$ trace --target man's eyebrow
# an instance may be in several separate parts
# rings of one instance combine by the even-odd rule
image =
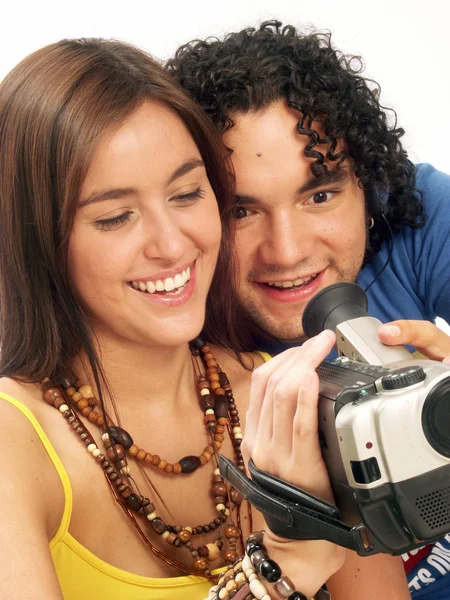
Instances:
[[[297,190],[297,195],[300,195],[308,191],[329,185],[336,184],[342,184],[348,181],[350,177],[350,173],[348,169],[342,168],[334,171],[328,170],[317,177],[313,176]],[[235,195],[235,201],[236,205],[245,205],[247,206],[260,204],[260,202],[256,197],[244,195]]]
[[[79,207],[81,208],[90,204],[115,199],[119,199],[129,195],[137,195],[137,189],[132,187],[126,188],[117,188],[94,192],[86,199],[79,203]],[[167,185],[198,167],[204,167],[204,162],[200,159],[191,159],[185,162],[175,170],[168,180]]]
[[[313,176],[297,190],[297,194],[300,195],[308,191],[335,184],[342,184],[347,182],[350,177],[350,172],[346,167],[332,170],[328,169],[318,176]]]

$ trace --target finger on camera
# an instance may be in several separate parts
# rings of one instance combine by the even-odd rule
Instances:
[[[434,324],[428,321],[410,320],[400,320],[385,324],[379,327],[378,332],[379,339],[384,343],[388,345],[410,345],[414,347],[427,357],[434,360],[442,360],[450,354],[450,336],[440,329]]]
[[[334,340],[334,336],[324,336],[321,341],[311,345],[308,349],[308,360],[300,359],[294,355],[281,367],[276,372],[277,377],[275,386],[270,384],[275,374],[268,383],[264,405],[272,403],[273,417],[273,431],[272,436],[282,447],[292,449],[292,426],[299,402],[311,404],[314,409],[305,411],[303,419],[310,419],[305,424],[305,428],[310,429],[315,426],[311,419],[317,419],[317,410],[318,388],[318,378],[315,370],[328,354],[330,349],[330,342]]]

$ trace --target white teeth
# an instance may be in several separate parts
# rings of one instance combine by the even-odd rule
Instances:
[[[268,285],[273,286],[280,288],[288,288],[298,286],[307,282],[313,279],[318,275],[316,274],[306,278],[299,278],[293,281],[275,282],[268,283]]]
[[[175,288],[175,284],[174,279],[170,278],[166,278],[164,281],[164,289],[169,292],[174,290]]]
[[[153,294],[156,291],[160,292],[164,291],[171,292],[174,290],[183,288],[191,276],[190,267],[179,273],[172,278],[170,277],[163,280],[157,280],[156,282],[150,281],[145,282],[141,281],[131,281],[132,288]]]
[[[184,285],[186,280],[185,277],[185,273],[183,270],[183,274],[177,274],[174,279],[174,287],[178,288],[183,286]]]

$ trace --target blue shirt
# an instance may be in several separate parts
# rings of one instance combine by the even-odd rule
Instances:
[[[438,171],[427,163],[416,166],[416,186],[422,193],[426,223],[423,228],[413,229],[407,226],[394,234],[392,255],[387,266],[367,293],[369,314],[384,322],[405,319],[434,321],[436,317],[441,317],[450,323],[450,176]],[[420,561],[408,574],[409,589],[414,599],[427,600],[450,600],[450,534],[433,546],[429,555]],[[359,274],[356,283],[365,288],[373,281],[387,260],[390,244],[388,239],[371,262]],[[274,354],[296,345],[258,339],[258,349]]]

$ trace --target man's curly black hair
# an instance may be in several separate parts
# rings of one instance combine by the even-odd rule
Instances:
[[[405,226],[420,227],[424,221],[421,194],[415,189],[415,170],[399,140],[405,131],[397,126],[395,112],[386,109],[379,104],[380,87],[374,82],[361,76],[363,67],[360,57],[346,56],[332,47],[330,33],[302,33],[291,25],[284,26],[278,21],[269,21],[262,24],[259,29],[248,28],[220,39],[195,40],[180,47],[173,58],[167,62],[166,67],[189,93],[201,104],[217,128],[223,132],[233,125],[233,113],[259,110],[282,98],[286,99],[288,106],[299,111],[298,133],[311,138],[304,151],[306,157],[314,159],[311,165],[312,173],[317,176],[327,167],[324,161],[335,161],[337,166],[347,157],[352,158],[354,171],[365,192],[368,213],[374,218],[375,224],[370,231],[369,245],[372,255],[380,249],[381,244],[390,234],[381,214],[378,199],[389,192],[385,213],[393,232]],[[328,144],[328,150],[325,155],[316,149],[317,144]],[[345,140],[345,151],[336,152],[338,140]],[[324,137],[313,127],[319,122]],[[389,114],[393,117],[393,123],[389,123]]]

